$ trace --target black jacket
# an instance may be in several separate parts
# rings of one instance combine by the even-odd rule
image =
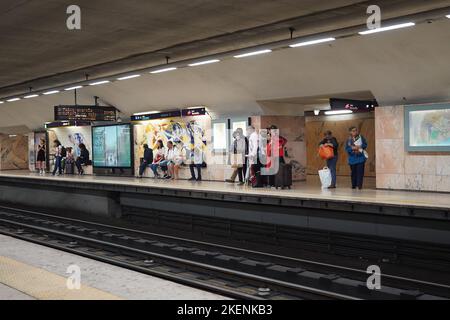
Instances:
[[[82,149],[81,151],[80,149],[80,153],[79,160],[80,162],[86,164],[89,162],[89,151],[86,149]]]
[[[143,160],[147,163],[152,163],[153,161],[153,150],[150,148],[148,148],[144,150],[144,155]]]

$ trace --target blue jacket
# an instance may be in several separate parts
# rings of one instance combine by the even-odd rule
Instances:
[[[345,149],[348,154],[348,161],[349,165],[353,165],[361,163],[363,163],[367,160],[363,153],[357,153],[352,150],[352,146],[354,145],[353,139],[349,138],[346,143]],[[367,150],[367,143],[366,139],[362,136],[361,137],[362,141],[362,145],[361,148],[365,150],[366,148]]]

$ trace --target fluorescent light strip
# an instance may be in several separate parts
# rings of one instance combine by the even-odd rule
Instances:
[[[194,63],[190,64],[187,65],[191,67],[192,67],[204,65],[209,64],[220,62],[220,60],[216,59],[211,59],[213,60],[208,60]]]
[[[108,83],[111,81],[107,80],[103,80],[105,81],[100,81],[88,84],[91,86],[94,86]]]
[[[139,74],[135,74],[133,75],[126,76],[118,78],[116,79],[120,81],[136,78],[142,76]]]
[[[387,31],[405,28],[415,26],[415,23],[411,22],[407,23],[406,23],[394,25],[386,27],[378,28],[359,32],[360,35],[365,35],[377,33]]]
[[[132,115],[137,116],[151,114],[156,114],[162,112],[160,111],[146,111],[148,112],[143,112],[135,113]]]
[[[9,102],[13,102],[21,100],[20,98],[13,98],[5,101]]]
[[[83,88],[83,86],[73,86],[75,87],[70,87],[63,90],[67,91],[74,90],[76,89]]]
[[[43,95],[50,95],[55,94],[61,92],[57,90],[53,90],[53,91],[44,92]]]
[[[448,17],[446,18],[450,19],[450,14],[445,16]]]
[[[265,50],[261,50],[247,53],[234,56],[234,58],[242,58],[252,56],[264,54],[273,52],[271,51],[273,50],[267,49]]]
[[[0,101],[0,104],[4,104],[4,101]]]
[[[149,72],[152,74],[155,74],[160,73],[172,71],[178,69],[175,67],[169,67],[171,68],[166,68],[153,71]]]
[[[337,39],[331,37],[329,38],[327,38],[315,40],[302,42],[290,45],[291,49],[292,48],[307,46],[317,44],[334,41]]]
[[[24,99],[28,99],[40,96],[37,94],[33,94],[31,95],[24,96]]]
[[[340,115],[347,114],[351,114],[354,112],[351,110],[337,110],[333,111],[325,111],[325,115]]]

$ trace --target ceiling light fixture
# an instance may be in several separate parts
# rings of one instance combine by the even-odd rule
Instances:
[[[208,60],[194,63],[190,64],[188,64],[188,66],[192,67],[204,65],[209,64],[220,62],[220,60],[216,59],[210,59],[212,60]]]
[[[450,14],[445,16],[448,17],[446,18],[450,19]]]
[[[110,83],[110,81],[108,80],[103,80],[105,81],[100,81],[88,84],[91,86],[94,86],[103,84]]]
[[[317,40],[307,41],[296,43],[289,46],[292,48],[301,47],[306,46],[318,44],[328,42],[335,41],[336,39],[332,37],[328,38],[320,39]]]
[[[5,101],[9,102],[13,102],[21,100],[20,98],[13,98]]]
[[[120,81],[136,78],[142,76],[139,74],[135,74],[133,75],[126,76],[118,78],[116,79]]]
[[[40,96],[37,94],[33,94],[31,95],[24,96],[24,99],[28,99]]]
[[[340,115],[347,114],[351,114],[354,112],[351,110],[336,110],[332,111],[325,111],[325,115]]]
[[[273,51],[269,49],[264,49],[266,50],[261,50],[247,53],[238,55],[235,55],[234,58],[243,58],[251,56],[259,55],[263,54],[270,53]]]
[[[365,35],[377,33],[387,31],[400,29],[410,27],[415,26],[415,23],[411,22],[407,23],[405,23],[384,27],[359,32],[360,35]]]
[[[318,110],[314,110],[314,115],[316,116],[320,115],[320,112],[322,111]]]
[[[168,68],[160,69],[153,71],[149,72],[152,74],[156,74],[160,73],[167,72],[175,70],[177,70],[177,68],[175,67],[170,67]]]
[[[43,95],[50,95],[55,94],[61,92],[57,90],[53,90],[53,91],[44,92]]]
[[[70,87],[63,90],[68,91],[78,89],[83,88],[83,86],[73,86],[75,87]]]
[[[4,102],[5,101],[0,101],[0,104],[3,104]]]
[[[132,114],[135,116],[145,115],[152,114],[156,114],[162,112],[160,111],[148,111],[146,112],[142,112]]]

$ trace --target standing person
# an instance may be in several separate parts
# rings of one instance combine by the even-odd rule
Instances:
[[[193,155],[191,155],[192,161],[190,165],[189,164],[191,176],[192,177],[188,180],[191,181],[201,181],[202,179],[201,170],[202,172],[202,162],[200,162],[199,158],[201,157],[200,154],[201,153],[202,155],[202,151],[197,149],[196,148],[193,152],[192,151]],[[197,178],[195,175],[194,167],[197,171]]]
[[[279,131],[276,126],[272,125],[268,130],[268,141],[266,149],[267,160],[266,167],[268,170],[273,171],[280,168],[272,168],[272,162],[280,164],[284,164],[285,162],[284,156],[285,152],[285,147],[287,143],[287,139],[279,135]],[[275,186],[275,176],[277,172],[269,172],[272,173],[268,177],[268,186]]]
[[[83,171],[82,165],[86,165],[89,164],[89,152],[86,147],[85,144],[81,143],[78,146],[80,150],[80,156],[77,158],[75,163],[78,171],[79,176],[84,174],[84,169]]]
[[[39,145],[38,144],[38,149],[36,161],[36,168],[37,168],[40,175],[44,175],[45,171],[46,153],[46,143],[44,139],[41,139]]]
[[[237,175],[239,178],[239,184],[243,186],[246,172],[247,172],[246,155],[248,152],[248,139],[245,137],[242,129],[238,128],[233,134],[234,140],[233,145],[231,149],[231,153],[233,158],[233,162],[234,170],[231,179],[227,179],[226,182],[234,183]]]
[[[148,144],[143,144],[144,152],[142,163],[140,164],[139,173],[139,178],[142,178],[146,168],[152,163],[153,163],[153,150],[150,148],[149,148]]]
[[[164,145],[162,140],[158,140],[157,143],[157,149],[156,149],[154,157],[153,162],[150,166],[154,174],[154,178],[159,178],[159,173],[158,175],[157,169],[162,161],[163,161],[166,153]]]
[[[59,176],[62,174],[62,150],[63,148],[59,140],[54,140],[54,156],[55,160],[54,169],[52,173],[52,174],[54,177],[57,171]]]
[[[337,140],[334,136],[333,138],[332,132],[328,130],[324,134],[324,139],[320,142],[319,146],[321,147],[326,146],[332,147],[334,152],[334,157],[330,159],[327,160],[327,166],[330,170],[332,178],[332,180],[331,184],[328,188],[328,189],[332,189],[336,188],[337,173],[336,170],[337,163],[338,157],[338,147],[339,145]]]
[[[365,167],[365,163],[368,157],[366,150],[368,145],[366,140],[363,136],[359,134],[359,130],[355,127],[349,128],[350,136],[346,144],[346,151],[349,156],[348,162],[351,168],[351,172],[352,190],[357,188],[361,190],[363,186],[364,171]]]
[[[247,126],[248,146],[248,151],[247,155],[248,161],[248,167],[246,175],[246,178],[253,187],[263,187],[263,183],[261,175],[261,167],[260,154],[265,150],[261,145],[261,141],[262,137],[258,133],[253,126]]]

